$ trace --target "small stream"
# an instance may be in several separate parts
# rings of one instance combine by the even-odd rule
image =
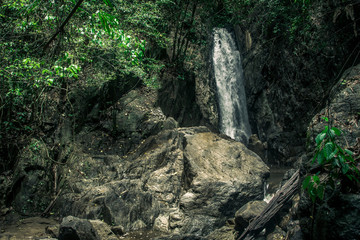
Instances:
[[[270,177],[268,178],[266,183],[264,187],[264,201],[266,201],[268,203],[279,188],[281,182],[283,178],[285,173],[291,168],[287,167],[281,167],[278,166],[274,167],[270,167]]]

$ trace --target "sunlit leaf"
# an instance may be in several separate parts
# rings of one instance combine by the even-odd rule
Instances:
[[[320,144],[324,139],[326,137],[326,133],[320,133],[320,135],[319,133],[315,139],[317,145],[321,145]]]
[[[334,151],[335,146],[334,145],[332,142],[327,142],[324,147],[323,152],[324,150],[324,155],[326,156],[324,156],[327,160],[331,159],[330,157],[331,155]]]

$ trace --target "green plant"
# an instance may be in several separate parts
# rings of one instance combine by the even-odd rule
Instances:
[[[313,202],[315,202],[317,198],[323,201],[325,191],[328,186],[333,189],[337,186],[341,185],[341,181],[346,178],[352,181],[359,182],[358,178],[360,174],[359,170],[357,168],[357,162],[352,158],[353,153],[351,151],[340,146],[336,140],[337,137],[341,136],[341,132],[338,128],[327,125],[321,133],[319,133],[315,139],[316,143],[316,151],[312,163],[318,165],[320,169],[317,173],[307,176],[304,180],[302,184],[303,189],[308,193]],[[327,173],[321,177],[319,174],[323,172]],[[323,119],[328,123],[328,117]]]

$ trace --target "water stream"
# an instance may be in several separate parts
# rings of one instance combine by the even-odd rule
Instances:
[[[272,166],[271,168],[270,166],[270,176],[265,183],[264,190],[264,201],[268,203],[279,189],[280,187],[281,181],[282,181],[285,174],[290,168],[288,167]]]
[[[220,131],[225,134],[234,139],[246,143],[251,133],[247,109],[243,73],[241,62],[240,52],[238,50],[234,39],[231,33],[227,30],[223,28],[214,28],[213,64],[218,96],[220,119]]]

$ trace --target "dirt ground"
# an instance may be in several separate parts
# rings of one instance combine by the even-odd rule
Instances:
[[[52,237],[51,230],[55,226],[59,224],[58,220],[53,218],[31,217],[24,217],[14,213],[10,213],[0,217],[0,240],[13,240],[36,239],[48,239]],[[45,229],[48,228],[48,230]]]

